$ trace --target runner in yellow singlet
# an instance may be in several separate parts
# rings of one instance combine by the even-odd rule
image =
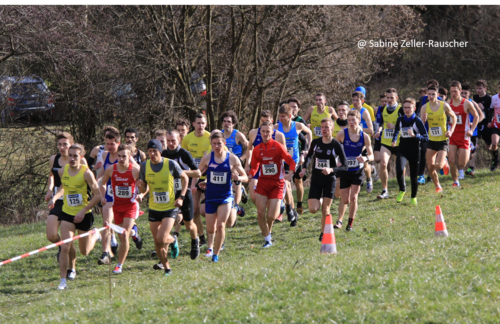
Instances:
[[[320,138],[322,137],[321,130],[321,121],[325,118],[331,118],[335,121],[338,117],[333,107],[325,106],[326,102],[326,96],[322,93],[317,93],[315,97],[316,106],[310,106],[304,116],[304,120],[306,121],[310,119],[310,128],[312,132],[313,139]]]
[[[457,119],[455,114],[451,108],[446,102],[438,100],[438,90],[436,86],[432,85],[427,88],[427,95],[429,102],[424,105],[421,109],[421,115],[424,125],[427,120],[428,128],[429,142],[427,148],[426,157],[429,173],[436,187],[436,193],[442,192],[443,190],[439,182],[437,171],[447,166],[448,169],[446,158],[448,145],[448,139],[453,133],[456,125]],[[447,130],[447,115],[450,116],[452,122],[450,130]]]

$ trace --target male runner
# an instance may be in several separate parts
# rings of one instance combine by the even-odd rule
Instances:
[[[307,121],[310,119],[310,127],[313,132],[312,139],[320,138],[322,137],[321,132],[321,119],[328,118],[337,119],[338,117],[335,111],[332,107],[325,106],[327,101],[325,95],[322,93],[317,93],[315,97],[316,106],[310,106],[306,112],[303,119]]]
[[[461,83],[458,81],[453,81],[450,86],[450,90],[451,98],[448,103],[457,117],[457,125],[454,132],[450,138],[450,142],[448,156],[453,183],[453,187],[460,187],[459,179],[464,179],[464,168],[468,161],[470,152],[470,138],[479,121],[479,116],[473,104],[469,101],[461,97]],[[472,125],[470,125],[468,114],[470,113],[473,117]]]
[[[373,127],[372,122],[369,111],[365,108],[362,105],[364,101],[364,95],[361,91],[357,91],[352,94],[352,100],[353,110],[357,110],[360,114],[361,118],[360,124],[362,124],[363,132],[370,135],[373,135]],[[366,180],[367,188],[366,186],[367,193],[371,193],[373,190],[373,185],[371,177],[372,171],[371,165],[368,163],[364,163],[364,171]]]
[[[261,172],[256,190],[256,203],[258,214],[258,223],[265,240],[263,247],[267,248],[272,246],[272,240],[271,233],[273,224],[279,213],[280,206],[280,202],[283,198],[283,192],[285,184],[285,179],[290,181],[293,175],[290,171],[285,177],[283,160],[290,165],[290,169],[295,170],[295,161],[282,144],[272,139],[273,127],[272,122],[266,121],[260,126],[260,133],[263,141],[255,147],[253,151],[249,176],[255,176],[260,169]]]
[[[223,128],[222,132],[225,139],[225,144],[228,149],[242,161],[248,158],[248,145],[249,143],[244,134],[234,128],[238,123],[238,119],[235,112],[231,110],[222,113],[220,119],[222,120]],[[241,182],[236,181],[234,184],[234,199],[235,205],[238,210],[238,215],[244,216],[245,212],[243,208],[239,205],[243,197],[243,203],[246,203],[248,197],[241,184]]]
[[[377,120],[381,120],[381,114],[383,110],[383,107],[385,107],[387,103],[385,93],[379,95],[380,99],[380,103],[381,105],[379,106],[375,115],[376,120],[374,123],[374,131],[378,130],[379,126]],[[381,139],[379,138],[374,138],[374,162],[376,163],[380,163],[381,159],[380,148],[381,150]]]
[[[370,117],[373,123],[375,120],[375,113],[374,109],[363,100],[363,102],[362,107],[366,109],[369,113]],[[360,86],[353,91],[356,92],[361,92],[366,99],[366,90],[364,87]],[[355,107],[354,106],[352,103],[350,106],[351,109]]]
[[[182,142],[183,139],[189,132],[190,125],[188,120],[184,118],[179,118],[176,122],[176,130],[178,131],[181,142]]]
[[[102,184],[102,178],[106,169],[110,165],[116,164],[118,161],[118,156],[117,151],[121,138],[119,133],[111,129],[105,136],[105,142],[106,150],[103,154],[102,157],[104,161],[102,168],[97,178]],[[116,254],[118,247],[118,243],[113,232],[112,234],[111,229],[107,229],[103,231],[102,238],[102,256],[98,261],[98,265],[109,264],[111,255],[110,254],[110,247],[112,253]],[[105,198],[107,203],[102,207],[103,222],[111,223],[113,220],[113,190],[111,184],[111,180],[108,180],[106,184],[106,190],[105,194],[102,198],[101,205]]]
[[[296,164],[296,167],[300,160],[299,156],[298,137],[301,131],[306,131],[308,143],[312,143],[312,134],[310,129],[305,125],[301,123],[292,122],[292,109],[288,104],[284,104],[279,109],[279,123],[274,125],[274,128],[284,134],[286,141],[286,148],[288,152],[292,157]],[[298,215],[294,208],[293,195],[290,182],[285,182],[286,187],[285,198],[286,210],[288,217],[288,221],[291,222],[290,227],[296,227]],[[287,163],[285,165],[285,173],[295,173],[296,169],[290,169]]]
[[[476,150],[478,149],[479,141],[479,129],[481,124],[485,118],[483,111],[477,103],[470,98],[471,90],[471,85],[465,82],[462,86],[461,96],[472,103],[478,114],[479,118],[478,127],[474,128],[473,135],[470,141],[471,142],[470,149],[470,165],[473,166],[475,165]],[[469,114],[469,121],[472,122],[472,116],[473,115]],[[465,173],[467,174],[467,170]]]
[[[333,138],[336,138],[337,134],[349,126],[348,125],[347,114],[350,109],[347,101],[341,101],[337,109],[338,114],[338,118],[334,121],[334,125],[332,135]],[[340,198],[340,181],[336,181],[336,186],[334,194],[334,198]],[[340,178],[340,173],[336,174],[337,180],[341,179]],[[341,199],[338,204],[343,204]],[[340,166],[337,162],[336,166]]]
[[[500,161],[498,153],[498,142],[500,138],[500,96],[499,98],[500,92],[500,81],[498,84],[498,92],[496,95],[492,96],[490,109],[492,110],[491,119],[490,123],[488,124],[488,128],[490,128],[491,136],[491,145],[490,150],[492,154],[493,161],[490,169],[492,172],[496,170]]]
[[[302,164],[304,161],[304,156],[308,152],[304,150],[307,145],[302,139],[307,133],[304,131],[299,134],[299,142],[300,160],[300,164],[298,168],[293,177],[296,188],[297,202],[297,210],[299,215],[303,214],[303,209],[302,204],[304,193],[304,187],[303,182],[308,178],[305,172],[303,177],[300,177],[299,174],[302,170]],[[292,114],[293,116],[292,121],[302,123],[307,126],[306,122],[299,114],[301,107],[301,103],[299,99],[295,97],[290,97],[287,102],[292,109]]]
[[[333,228],[341,228],[344,215],[349,204],[349,219],[346,227],[346,231],[351,231],[358,206],[358,196],[363,176],[363,164],[374,159],[369,135],[363,132],[360,122],[362,117],[359,111],[353,109],[348,112],[348,127],[337,134],[336,140],[343,144],[343,146],[347,162],[347,171],[341,172],[340,185],[342,205],[339,204],[339,217]],[[366,150],[366,156],[362,155],[363,150]]]
[[[112,207],[115,224],[127,230],[122,234],[118,234],[121,243],[119,248],[118,263],[112,272],[118,274],[122,273],[122,267],[129,251],[129,236],[133,237],[137,248],[142,249],[143,242],[139,235],[135,221],[139,216],[139,204],[146,193],[137,193],[136,186],[136,181],[139,177],[140,167],[138,164],[130,162],[133,147],[128,145],[120,144],[117,149],[118,163],[109,165],[104,173],[100,187],[101,197],[105,197],[106,193],[106,183],[111,179],[111,184],[113,196],[113,203]],[[108,204],[106,198],[102,198],[102,205]]]
[[[181,146],[183,148],[190,152],[194,159],[196,165],[198,166],[203,156],[211,151],[210,137],[210,133],[205,130],[207,124],[207,120],[205,114],[196,114],[193,123],[194,131],[188,134],[183,138]],[[196,187],[199,181],[204,181],[205,176],[198,178],[193,178],[191,184],[191,191],[193,196],[194,212],[194,221],[197,227],[200,243],[200,247],[206,244],[206,240],[204,234],[204,230],[200,212],[200,203],[203,190],[200,190]]]
[[[249,174],[250,168],[250,162],[253,154],[253,150],[256,146],[262,142],[261,128],[259,128],[250,130],[249,135],[249,142],[248,157],[245,168],[247,174]],[[261,171],[257,171],[257,172],[250,180],[249,188],[250,190],[250,196],[255,205],[256,203],[256,198],[255,191],[259,177]],[[286,142],[285,137],[280,131],[273,130],[272,139],[280,143],[286,148]],[[268,110],[263,110],[260,115],[260,125],[267,121],[273,123],[272,113]]]
[[[473,99],[479,106],[483,113],[485,117],[478,125],[478,139],[483,139],[489,151],[491,144],[491,135],[490,128],[486,127],[491,119],[492,113],[490,109],[491,103],[491,97],[487,92],[487,82],[484,80],[478,80],[476,83],[476,90],[477,94],[473,95]],[[477,155],[474,154],[470,161],[469,165],[469,169],[465,173],[465,174],[474,176],[475,172],[475,160]]]
[[[201,173],[198,168],[191,154],[180,146],[180,136],[178,131],[174,130],[168,131],[166,136],[167,146],[163,151],[161,156],[176,161],[184,172],[189,178],[189,182],[190,182],[192,178],[197,178],[201,177]],[[199,254],[199,241],[197,228],[193,218],[194,212],[193,199],[190,187],[191,183],[188,184],[188,188],[185,194],[184,202],[180,208],[184,225],[191,237],[191,259],[196,259]],[[180,193],[182,188],[180,179],[176,179],[175,182],[176,198]],[[179,231],[175,230],[173,234],[179,238]]]
[[[312,160],[313,162],[313,168],[311,178],[311,182],[308,200],[309,212],[314,214],[321,209],[322,215],[320,241],[322,240],[325,221],[327,215],[330,215],[330,208],[335,195],[336,183],[336,173],[339,171],[347,171],[347,161],[341,144],[336,140],[332,136],[334,121],[329,118],[322,119],[321,127],[323,137],[312,141],[309,151],[305,159],[301,173],[302,176]],[[337,157],[340,161],[341,166],[337,167]],[[347,105],[342,108],[347,109]],[[339,109],[339,119],[341,113]]]
[[[446,159],[448,144],[448,140],[454,132],[456,127],[457,117],[449,105],[445,102],[438,99],[438,90],[436,86],[430,85],[427,90],[428,103],[421,107],[421,118],[423,122],[428,124],[428,130],[429,142],[427,146],[426,157],[429,173],[436,187],[435,192],[439,193],[443,191],[437,174],[438,170],[444,169],[445,174],[449,174],[449,166]],[[447,115],[451,120],[451,128],[447,130]]]
[[[72,238],[77,230],[79,235],[88,232],[92,227],[94,219],[91,209],[98,203],[101,198],[98,185],[93,174],[87,166],[80,164],[85,152],[84,147],[79,144],[72,144],[69,148],[68,152],[69,160],[67,165],[57,171],[62,182],[57,193],[50,200],[48,204],[48,209],[53,209],[57,200],[64,195],[64,203],[59,218],[61,225],[61,240]],[[74,242],[62,245],[59,259],[60,269],[60,284],[58,289],[62,290],[67,289],[66,279],[73,280],[76,276],[76,253],[69,253]],[[88,255],[93,248],[96,241],[100,239],[100,235],[97,231],[95,234],[79,239],[79,247],[81,255]],[[89,201],[88,191],[87,187],[91,188],[93,195],[92,199]]]
[[[383,199],[389,198],[389,194],[387,188],[388,184],[388,169],[387,169],[389,161],[392,155],[397,156],[397,142],[396,147],[392,147],[392,140],[396,122],[398,118],[404,115],[403,109],[397,102],[398,97],[396,89],[392,88],[386,89],[386,96],[387,104],[380,113],[380,117],[377,121],[379,128],[375,134],[375,138],[381,138],[381,151],[380,149],[381,157],[380,168],[379,172],[382,185],[382,193],[376,198]]]
[[[211,135],[211,140],[212,152],[203,157],[200,164],[200,170],[206,171],[208,181],[204,184],[199,183],[201,187],[206,187],[206,200],[205,205],[207,227],[208,243],[209,250],[212,250],[212,262],[218,262],[218,256],[224,243],[226,222],[228,220],[232,207],[231,205],[234,199],[232,192],[232,180],[240,182],[247,182],[248,178],[241,164],[240,160],[235,154],[231,154],[227,149],[224,133],[217,131]]]
[[[56,137],[59,153],[50,157],[49,162],[49,175],[47,183],[47,193],[45,197],[45,201],[48,202],[57,192],[62,183],[58,171],[69,163],[69,147],[75,143],[72,135],[66,132],[61,132]],[[46,234],[49,241],[53,243],[59,242],[61,238],[58,232],[60,224],[59,217],[62,213],[63,201],[64,201],[62,196],[57,200],[55,202],[54,207],[49,212],[46,224]],[[70,255],[75,255],[76,252],[72,244],[70,250]],[[86,159],[82,157],[80,163],[83,165],[87,165]],[[58,248],[57,259],[59,262],[59,258],[61,250],[61,246]]]
[[[167,131],[163,129],[162,129],[155,131],[155,138],[161,143],[163,148],[167,147],[166,138]]]
[[[88,163],[88,164],[91,169],[92,170],[96,172],[97,176],[100,172],[104,162],[102,158],[102,154],[104,153],[105,149],[105,145],[96,145],[92,150],[89,156]],[[118,133],[120,132],[114,127],[110,126],[106,126],[103,128],[103,132],[104,142],[106,139],[107,132],[114,131]]]
[[[139,165],[146,160],[146,154],[138,148],[137,149],[136,144],[138,140],[138,131],[134,128],[130,127],[125,130],[125,143],[131,147],[131,152],[132,156],[134,159]]]
[[[154,139],[149,141],[147,147],[150,160],[141,163],[139,179],[137,183],[140,193],[146,193],[149,188],[150,193],[149,198],[149,218],[151,232],[154,239],[155,248],[165,271],[165,276],[169,276],[172,272],[167,257],[168,246],[171,245],[171,258],[176,259],[179,253],[179,248],[176,236],[169,235],[178,213],[178,207],[182,206],[188,186],[188,177],[176,162],[162,157],[161,155],[163,148],[159,140]],[[179,197],[175,198],[175,179],[181,178],[181,191]]]

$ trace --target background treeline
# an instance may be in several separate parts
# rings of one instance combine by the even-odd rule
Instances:
[[[111,124],[122,130],[129,126],[138,127],[145,141],[157,128],[170,128],[179,116],[190,117],[201,111],[206,111],[210,128],[220,127],[218,116],[225,110],[234,109],[240,118],[239,130],[246,132],[257,125],[260,111],[266,109],[277,111],[279,101],[292,96],[300,98],[305,108],[313,103],[316,91],[324,92],[330,105],[349,98],[350,93],[357,85],[364,85],[368,92],[367,101],[375,106],[378,102],[378,94],[389,86],[398,88],[401,97],[415,96],[427,79],[436,78],[444,85],[455,79],[472,83],[481,78],[489,81],[491,92],[495,92],[500,64],[500,8],[496,6],[0,6],[0,75],[5,76],[21,76],[38,75],[46,81],[55,97],[56,112],[55,121],[27,128],[25,120],[4,126],[0,131],[0,222],[20,222],[36,218],[44,195],[48,157],[56,152],[53,133],[55,128],[67,129],[89,150],[102,141],[100,131],[104,125]],[[362,39],[399,41],[405,39],[448,41],[469,41],[467,48],[373,48],[358,49],[357,42]]]

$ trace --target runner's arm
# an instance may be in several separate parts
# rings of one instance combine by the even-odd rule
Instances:
[[[335,173],[339,172],[340,171],[347,171],[348,169],[346,156],[342,146],[336,139],[333,139],[333,143],[335,152],[335,155],[339,157],[339,160],[341,164],[341,166],[339,166],[332,168]]]
[[[286,147],[281,145],[276,145],[276,149],[277,151],[280,155],[283,160],[290,166],[290,170],[292,170],[292,171],[296,169],[296,164],[292,157],[288,152],[286,149]]]
[[[249,175],[252,177],[256,174],[260,166],[260,160],[257,154],[253,155],[252,155],[250,164],[251,168],[249,172]],[[256,146],[258,147],[260,144]],[[254,149],[255,151],[255,148]]]
[[[485,118],[485,116],[483,112],[477,103],[473,101],[471,101],[472,104],[476,110],[478,114],[478,124],[484,120]]]
[[[329,113],[332,119],[333,120],[339,119],[338,118],[338,116],[334,108],[333,107],[329,107],[330,110]]]
[[[238,131],[237,133],[236,140],[237,138],[237,143],[240,143],[242,146],[242,154],[241,158],[244,160],[246,157],[247,159],[247,154],[248,150],[249,142],[246,138],[243,133]]]
[[[184,170],[184,173],[189,177],[193,178],[197,178],[201,177],[201,173],[192,156],[190,152],[186,150],[181,154],[181,159],[185,165],[186,164],[190,169],[191,170]]]
[[[397,140],[400,130],[400,125],[402,121],[402,118],[405,118],[403,117],[398,117],[395,127],[394,133],[393,136],[392,143],[398,142],[397,141]]]
[[[457,119],[456,115],[449,105],[446,103],[444,103],[444,110],[446,115],[447,115],[452,119],[451,124],[450,133],[453,133],[455,129],[457,121]]]
[[[185,196],[188,188],[189,179],[178,163],[174,160],[170,160],[168,161],[169,165],[169,168],[174,179],[181,179],[181,190],[180,194],[181,196]]]
[[[313,109],[314,109],[313,106],[310,106],[306,112],[303,118],[306,122],[310,119]]]
[[[366,133],[370,134],[370,135],[374,133],[370,115],[367,109],[365,109],[365,110],[362,117],[365,121],[366,124],[368,128],[364,128],[363,131]]]
[[[52,169],[55,158],[56,155],[53,155],[49,160],[49,175],[47,181],[47,192],[45,197],[45,201],[48,202],[52,196],[52,191],[54,187],[54,176],[52,172]]]
[[[296,127],[298,132],[304,131],[305,133],[306,131],[306,135],[308,143],[311,143],[312,141],[312,132],[308,127],[301,123],[296,123]]]
[[[105,171],[102,177],[101,183],[99,187],[101,197],[104,199],[105,199],[106,189],[108,180],[111,178],[113,170],[113,165],[110,165]]]
[[[85,215],[86,214],[96,205],[97,205],[100,200],[101,202],[101,194],[99,190],[97,182],[91,170],[87,169],[84,173],[84,179],[92,190],[93,196],[92,198],[86,206],[75,215],[75,221],[76,223],[81,222],[81,221]]]
[[[416,135],[415,137],[420,141],[424,142],[428,142],[429,140],[428,133],[423,122],[418,116],[415,122],[415,123],[419,131],[419,134],[414,134]]]
[[[369,135],[368,134],[364,134],[365,146],[367,153],[366,159],[367,158],[366,162],[372,161],[374,160],[373,149],[371,145],[371,140]]]
[[[242,166],[240,161],[238,157],[234,155],[231,155],[230,158],[230,163],[231,161],[233,166],[232,171],[236,171],[238,174],[237,179],[232,179],[234,180],[242,182],[248,182],[248,177],[245,171]]]
[[[314,154],[315,149],[316,145],[316,140],[313,140],[313,141],[310,146],[307,154],[305,157],[304,163],[302,165],[303,169],[307,169],[307,168],[312,160],[312,157]]]
[[[136,183],[140,193],[144,194],[148,192],[149,188],[148,184],[145,178],[146,168],[146,163],[150,163],[147,161],[141,163],[140,168],[139,179]]]
[[[54,202],[63,196],[64,192],[63,184],[61,182],[61,185],[58,190],[54,195],[52,198],[52,199]],[[65,170],[62,168],[58,170],[58,172],[61,179]]]
[[[470,129],[473,131],[476,128],[479,121],[479,117],[477,112],[474,106],[471,102],[466,100],[464,106],[468,106],[467,109],[467,110],[473,117],[472,125]]]

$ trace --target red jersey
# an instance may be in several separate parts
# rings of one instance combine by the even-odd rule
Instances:
[[[452,135],[453,138],[468,139],[465,135],[466,132],[470,130],[470,124],[469,117],[467,112],[465,112],[464,105],[464,103],[466,99],[462,99],[459,105],[454,107],[453,102],[453,98],[450,102],[450,106],[457,117],[457,121],[455,129],[453,134]]]
[[[132,169],[132,163],[130,163],[127,171],[123,173],[119,172],[117,168],[117,164],[113,165],[113,170],[111,178],[111,184],[113,189],[114,201],[113,206],[129,206],[132,204],[136,204],[135,197],[136,199],[136,182],[133,176]]]
[[[252,176],[256,174],[260,166],[261,168],[260,178],[266,179],[279,180],[284,178],[284,169],[283,160],[290,166],[291,171],[295,170],[296,164],[291,156],[282,144],[276,141],[271,138],[267,143],[262,142],[253,149],[250,174]]]

